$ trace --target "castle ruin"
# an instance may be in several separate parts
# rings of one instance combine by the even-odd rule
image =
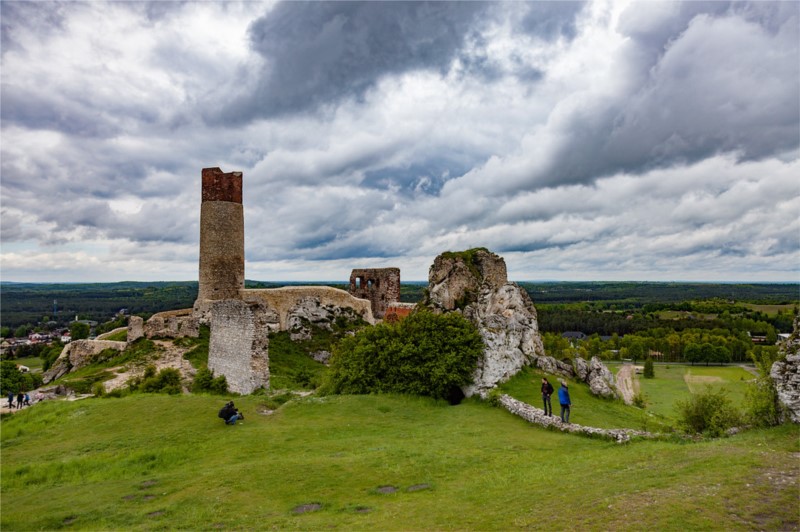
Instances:
[[[373,314],[376,319],[383,319],[389,304],[400,301],[400,268],[369,269],[354,269],[351,274],[350,279],[349,293],[355,297],[366,299],[370,301]]]

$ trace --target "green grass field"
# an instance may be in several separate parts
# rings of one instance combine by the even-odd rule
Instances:
[[[675,419],[677,415],[676,403],[687,398],[692,393],[698,393],[708,387],[725,389],[732,403],[741,410],[748,382],[755,377],[743,368],[734,366],[709,366],[655,365],[655,379],[644,379],[641,375],[637,376],[640,389],[646,399],[648,410],[666,419]]]
[[[726,439],[698,442],[642,441],[624,445],[536,428],[500,409],[472,399],[456,407],[422,398],[389,395],[314,397],[293,400],[271,415],[264,415],[264,397],[252,396],[236,399],[246,416],[244,424],[226,427],[215,415],[225,398],[208,396],[135,395],[123,398],[44,403],[2,419],[2,531],[73,529],[98,530],[145,530],[168,529],[394,530],[625,529],[789,529],[798,526],[799,428],[791,426],[749,432]],[[298,506],[319,504],[317,512],[294,513]]]

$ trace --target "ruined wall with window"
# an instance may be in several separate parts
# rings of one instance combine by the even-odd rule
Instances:
[[[351,272],[349,293],[355,297],[370,300],[373,316],[377,319],[383,319],[389,304],[400,301],[400,268],[382,268],[380,269],[355,269]]]

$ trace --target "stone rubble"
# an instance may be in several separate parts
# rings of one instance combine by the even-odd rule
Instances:
[[[652,433],[630,429],[605,429],[585,426],[573,423],[563,423],[558,415],[548,416],[540,409],[515,399],[507,394],[499,396],[499,403],[509,412],[522,418],[531,423],[569,433],[580,434],[611,439],[619,443],[627,443],[632,437],[655,438],[659,436]]]

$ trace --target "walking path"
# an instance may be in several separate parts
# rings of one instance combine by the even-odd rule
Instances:
[[[626,405],[632,405],[636,391],[635,376],[635,365],[623,365],[619,370],[616,376],[617,381],[616,385]]]

